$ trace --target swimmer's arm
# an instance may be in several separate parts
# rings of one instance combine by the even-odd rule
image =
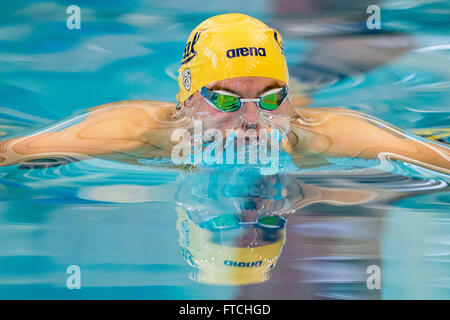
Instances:
[[[148,113],[130,103],[123,102],[123,106],[117,107],[106,105],[92,109],[83,121],[57,132],[45,132],[7,140],[0,142],[0,166],[15,164],[37,159],[64,157],[69,157],[81,160],[90,156],[123,152],[129,152],[144,147],[149,156],[157,156],[160,148],[150,142],[148,138],[154,129],[152,118]],[[154,141],[159,140],[155,136]]]
[[[364,114],[344,109],[340,112],[332,111],[314,111],[302,115],[310,121],[297,120],[293,124],[294,132],[299,130],[299,143],[293,152],[301,152],[301,150],[311,150],[313,154],[331,156],[360,158],[369,159],[384,158],[400,160],[420,165],[441,172],[450,173],[450,149],[436,143],[426,142],[407,136],[399,129],[392,127]]]

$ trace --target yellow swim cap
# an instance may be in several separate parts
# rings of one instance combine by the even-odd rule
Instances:
[[[212,82],[238,77],[266,77],[276,79],[288,83],[288,70],[283,50],[283,42],[279,33],[258,20],[247,15],[234,13],[215,16],[204,21],[193,30],[187,42],[179,70],[179,76],[178,80],[180,89],[176,99],[182,103],[190,96],[204,86]]]
[[[212,241],[213,232],[203,229],[194,223],[182,207],[177,207],[178,218],[177,221],[177,229],[179,233],[179,243],[182,250],[185,261],[197,270],[191,275],[191,279],[198,282],[219,285],[243,285],[263,282],[270,278],[270,272],[275,266],[285,241],[285,228],[281,229],[279,235],[272,243],[261,246],[243,247],[233,247]]]

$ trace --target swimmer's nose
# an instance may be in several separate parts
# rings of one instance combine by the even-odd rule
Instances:
[[[246,102],[242,105],[243,111],[244,129],[258,129],[259,127],[260,120],[259,109],[256,103],[252,102]]]

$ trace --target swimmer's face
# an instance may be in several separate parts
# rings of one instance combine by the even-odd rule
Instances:
[[[237,111],[229,112],[222,112],[212,107],[205,99],[200,92],[196,92],[185,102],[184,107],[195,109],[196,116],[200,117],[204,125],[204,129],[214,128],[221,130],[224,135],[226,130],[236,128],[237,121],[239,121],[239,128],[245,130],[252,129],[257,130],[267,128],[261,118],[262,113],[278,115],[291,116],[296,113],[288,98],[275,110],[271,111],[264,111],[254,102],[244,102]],[[236,95],[246,99],[251,99],[258,98],[271,90],[282,87],[286,84],[281,81],[269,78],[261,77],[240,77],[213,82],[206,86],[208,89],[216,91],[220,90],[220,93]]]

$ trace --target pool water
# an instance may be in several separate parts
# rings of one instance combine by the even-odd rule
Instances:
[[[162,160],[142,159],[140,166],[102,159],[94,159],[46,168],[16,165],[0,168],[0,299],[450,299],[450,233],[448,175],[403,162],[341,158],[331,160],[329,165],[312,169],[298,169],[287,160],[281,162],[283,170],[275,176],[260,175],[254,168],[179,170],[166,166]],[[197,1],[181,6],[179,1],[83,1],[77,1],[82,13],[81,30],[68,30],[66,24],[68,1],[46,2],[5,0],[0,5],[0,135],[4,138],[26,134],[51,126],[61,119],[69,119],[91,107],[119,100],[144,99],[174,102],[177,89],[177,70],[189,32],[204,19],[220,13],[239,12],[251,15],[278,29],[283,36],[291,75],[298,87],[312,98],[311,107],[345,107],[366,113],[406,130],[449,127],[450,76],[449,7],[448,1],[385,1],[381,3],[381,30],[366,30],[368,1],[253,1],[251,6],[242,7],[241,1],[212,2]],[[193,270],[180,249],[181,233],[177,226],[177,209],[182,205],[217,213],[237,213],[241,208],[264,207],[266,211],[282,211],[287,218],[285,239],[278,260],[267,281],[246,285],[216,285],[193,281]],[[318,190],[348,191],[372,197],[367,201],[348,203],[313,198]],[[81,271],[81,289],[67,289],[67,267],[77,265]],[[381,288],[368,288],[369,266],[377,266],[381,272]]]

